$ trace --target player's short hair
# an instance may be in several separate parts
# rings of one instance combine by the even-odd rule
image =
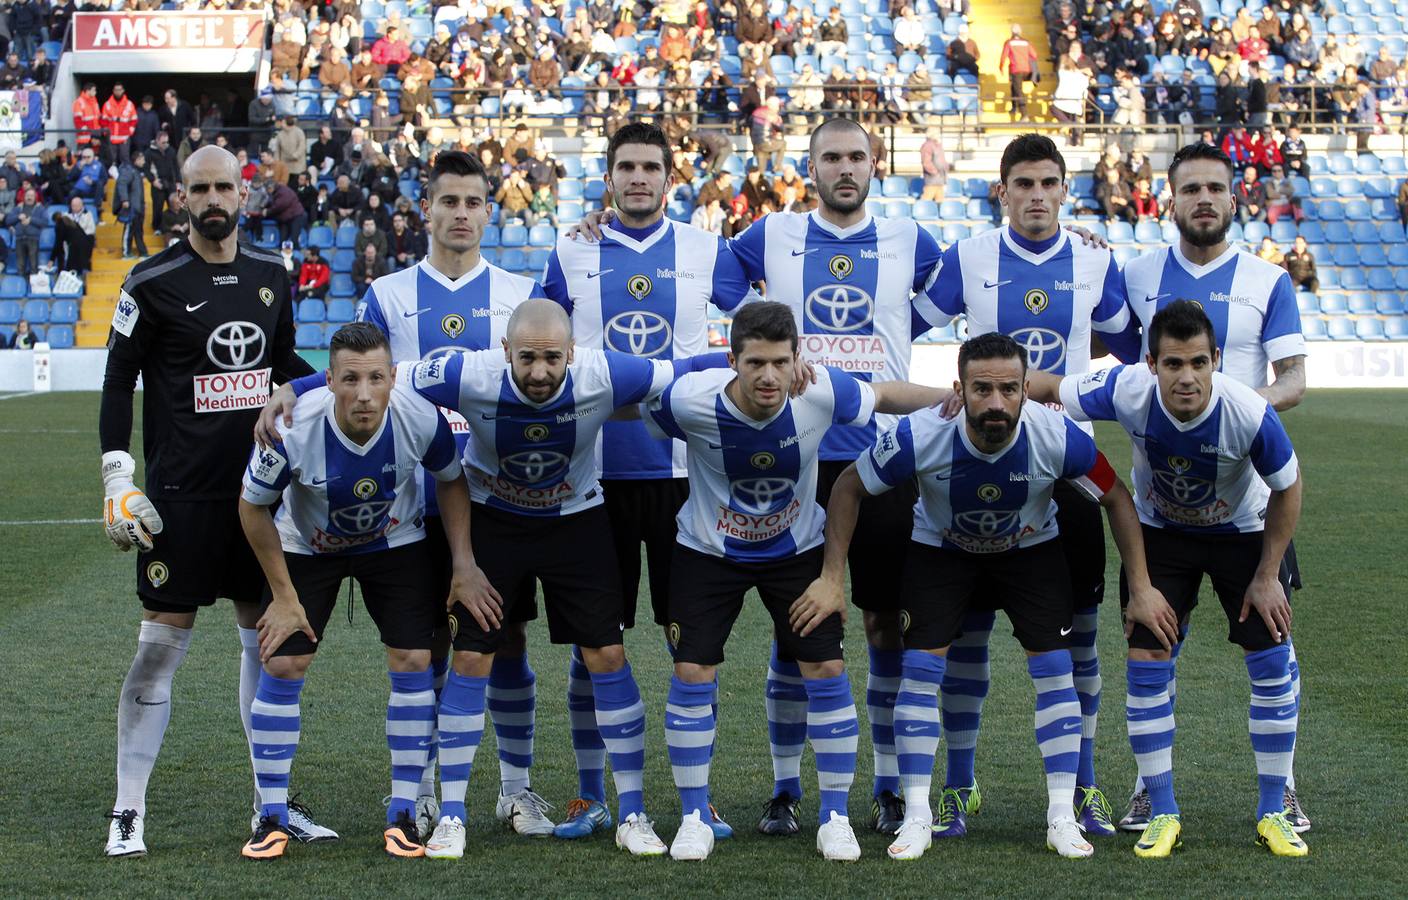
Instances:
[[[867,151],[869,151],[869,133],[858,121],[838,116],[825,120],[813,130],[809,138],[809,155],[815,156],[817,142],[820,136],[828,132],[838,130],[852,130],[860,132],[866,139]]]
[[[772,342],[788,341],[795,353],[798,347],[798,336],[796,323],[790,308],[785,304],[773,301],[761,301],[744,304],[733,317],[730,332],[730,348],[735,356],[742,354],[746,342],[753,340]]]
[[[670,143],[661,128],[651,123],[633,122],[623,126],[612,136],[607,149],[607,172],[614,171],[614,164],[618,149],[622,146],[630,144],[641,144],[660,147],[662,155],[662,164],[669,172],[672,155]]]
[[[340,351],[348,351],[356,353],[368,353],[383,348],[390,358],[390,344],[387,335],[376,324],[368,322],[353,322],[341,326],[332,336],[329,342],[329,366]]]
[[[1179,149],[1174,156],[1169,166],[1167,179],[1170,186],[1175,184],[1177,170],[1183,163],[1194,160],[1214,160],[1223,164],[1226,168],[1228,175],[1228,181],[1229,187],[1235,175],[1234,164],[1229,155],[1216,145],[1200,141],[1185,146]]]
[[[1181,299],[1169,304],[1155,314],[1149,326],[1149,351],[1156,361],[1159,356],[1160,340],[1165,337],[1178,341],[1190,341],[1201,335],[1207,336],[1209,347],[1215,350],[1217,345],[1213,324],[1200,304],[1193,300]]]
[[[959,380],[963,380],[968,364],[973,361],[991,359],[1006,359],[1017,358],[1020,362],[1024,378],[1028,365],[1027,353],[1024,347],[1008,335],[997,332],[990,332],[967,339],[960,347],[958,357]]]
[[[1012,169],[1018,164],[1031,162],[1052,161],[1058,165],[1062,179],[1066,177],[1067,167],[1063,156],[1052,139],[1040,134],[1028,133],[1020,135],[1009,143],[1003,153],[1000,163],[1000,179],[1005,185]]]
[[[487,173],[481,161],[473,155],[460,150],[442,150],[437,155],[431,167],[425,191],[427,198],[433,198],[438,181],[441,176],[448,175],[479,177],[484,183],[487,193],[488,185]]]

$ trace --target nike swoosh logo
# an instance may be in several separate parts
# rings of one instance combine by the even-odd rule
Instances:
[[[198,310],[209,302],[208,300],[194,305],[186,304],[184,309],[188,312],[193,312]]]
[[[689,727],[695,723],[688,720],[680,720],[676,719],[674,720],[670,720],[669,724],[676,727]]]
[[[1068,627],[1060,629],[1060,635],[1063,636],[1070,634],[1073,629],[1073,626],[1068,626]]]
[[[905,733],[910,734],[918,733],[926,729],[924,725],[906,725],[903,729]]]
[[[834,727],[829,730],[832,735],[843,735],[854,732],[852,726],[846,725],[848,726]]]
[[[1068,722],[1063,725],[1063,731],[1070,731],[1078,729],[1082,726],[1080,722]]]
[[[734,449],[736,445],[730,445],[716,444],[709,442],[709,449],[714,450],[721,450]]]
[[[155,706],[164,705],[170,701],[158,701],[152,702],[143,700],[140,694],[135,698],[137,705],[148,706]]]
[[[935,475],[934,477],[936,481],[947,481],[951,479],[952,475]]]
[[[802,251],[795,250],[791,251],[791,255],[794,257],[806,255],[816,252],[817,248],[809,248],[811,249],[801,250]]]
[[[607,269],[592,273],[587,273],[586,277],[590,280],[609,273],[614,271],[614,267],[613,269]]]
[[[1013,279],[1004,280],[995,282],[990,282],[984,279],[984,289],[992,289],[1012,283]]]
[[[403,318],[413,318],[430,311],[430,308],[422,308],[412,311],[403,312]]]
[[[310,483],[314,486],[320,486],[327,483],[330,479],[325,478],[323,479],[312,479]]]
[[[640,732],[644,727],[643,723],[638,723],[628,729],[622,729],[620,733],[623,737],[632,735]]]
[[[501,419],[512,418],[512,415],[499,416],[481,413],[481,419],[485,421],[495,421]]]
[[[1296,709],[1292,707],[1290,708],[1280,709],[1276,711],[1276,716],[1280,718],[1284,718],[1294,714]]]
[[[1170,293],[1164,293],[1159,295],[1147,296],[1145,302],[1151,303],[1173,295]]]
[[[285,751],[281,749],[276,749],[272,750],[268,749],[261,750],[261,755],[267,757],[281,756]]]
[[[425,748],[435,746],[436,741],[429,739],[418,741],[418,746]]]

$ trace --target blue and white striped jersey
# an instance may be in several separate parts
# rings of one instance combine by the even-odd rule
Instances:
[[[1089,371],[1091,330],[1116,336],[1130,323],[1122,277],[1110,251],[1086,246],[1063,229],[1054,238],[1037,247],[1004,227],[958,241],[946,250],[916,306],[929,324],[941,328],[961,313],[967,316],[969,334],[1006,333],[1026,348],[1030,367],[1060,375]]]
[[[457,410],[466,419],[471,435],[463,455],[473,501],[529,516],[558,516],[579,512],[602,503],[596,447],[598,431],[615,409],[657,397],[674,378],[677,366],[671,362],[578,347],[559,392],[541,404],[526,399],[513,381],[511,367],[502,350],[460,352],[419,362],[413,369],[412,385],[421,395],[439,405]]]
[[[1222,372],[1213,374],[1212,393],[1207,410],[1190,422],[1181,422],[1167,412],[1158,395],[1157,377],[1144,365],[1129,365],[1066,378],[1061,382],[1061,399],[1070,415],[1079,419],[1118,421],[1132,437],[1134,497],[1141,521],[1152,526],[1194,531],[1262,532],[1270,490],[1288,489],[1298,477],[1298,462],[1289,439],[1275,411],[1257,392]]]
[[[1030,400],[1024,404],[1014,436],[1004,449],[990,454],[977,450],[967,433],[963,414],[946,420],[932,407],[902,418],[897,426],[879,436],[875,445],[857,459],[856,468],[868,493],[881,494],[911,479],[917,479],[919,498],[915,505],[913,540],[924,544],[976,553],[995,553],[1032,546],[1057,537],[1056,506],[1051,497],[1056,480],[1067,479],[1095,500],[1112,487],[1116,476],[1090,436],[1068,418]]]
[[[307,555],[330,553],[365,553],[411,543],[424,539],[422,487],[417,473],[421,466],[437,480],[450,481],[463,476],[450,425],[436,409],[407,386],[403,377],[395,387],[381,427],[365,445],[358,445],[341,432],[334,418],[334,394],[326,386],[308,391],[297,399],[292,427],[285,430],[280,422],[281,441],[269,449],[254,447],[243,480],[242,498],[253,504],[267,506],[284,499],[274,518],[284,551]]]
[[[752,289],[738,262],[721,237],[710,232],[666,219],[642,233],[616,225],[603,227],[603,239],[596,243],[560,238],[547,263],[542,285],[547,296],[562,305],[571,316],[576,345],[665,360],[692,357],[708,352],[708,303],[729,312],[747,297]],[[685,473],[684,446],[678,442],[651,437],[639,421],[608,422],[601,432],[603,478],[644,479],[683,477]]]
[[[1221,256],[1203,267],[1186,260],[1177,244],[1140,255],[1125,266],[1124,278],[1131,308],[1144,329],[1144,353],[1148,353],[1148,330],[1155,312],[1176,300],[1185,299],[1197,301],[1211,319],[1222,356],[1220,370],[1245,385],[1258,389],[1268,384],[1268,363],[1307,353],[1294,291],[1287,271],[1233,246]]]
[[[848,229],[839,229],[813,213],[771,213],[749,227],[730,244],[751,281],[766,280],[767,299],[788,304],[798,323],[801,356],[816,365],[825,365],[867,381],[908,380],[913,336],[929,329],[916,312],[913,299],[923,287],[940,256],[937,242],[911,219],[876,219],[870,216]],[[822,441],[821,459],[851,461],[874,441],[876,431],[893,425],[895,418],[882,415],[858,428],[835,428]]]
[[[677,516],[679,543],[699,552],[741,562],[762,562],[789,557],[819,545],[826,515],[816,501],[818,450],[832,425],[859,426],[872,420],[875,397],[870,385],[823,366],[817,366],[817,381],[802,396],[788,399],[777,413],[763,422],[742,413],[724,391],[736,373],[722,369],[683,376],[648,406],[645,421],[653,433],[683,440],[688,448],[689,497]]]
[[[537,282],[501,269],[481,259],[478,265],[454,280],[435,269],[426,258],[409,268],[377,278],[367,291],[357,311],[357,320],[375,323],[388,335],[394,360],[419,360],[459,349],[478,350],[498,348],[513,310],[525,299],[545,296]],[[468,439],[468,427],[462,417],[450,410],[445,410],[461,454]],[[431,480],[427,474],[425,484],[427,515],[439,513]]]

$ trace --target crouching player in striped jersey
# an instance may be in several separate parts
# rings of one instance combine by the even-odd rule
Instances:
[[[1181,820],[1173,790],[1172,751],[1175,724],[1169,686],[1173,673],[1172,651],[1182,640],[1203,576],[1208,574],[1228,619],[1228,640],[1242,647],[1251,684],[1249,727],[1258,778],[1257,840],[1276,856],[1306,856],[1309,850],[1288,819],[1283,800],[1296,739],[1299,707],[1291,670],[1289,578],[1280,565],[1299,518],[1302,488],[1296,455],[1275,410],[1261,394],[1222,372],[1213,323],[1196,300],[1171,302],[1153,315],[1148,331],[1146,365],[1129,365],[1060,380],[1059,398],[1074,419],[1118,421],[1132,436],[1135,496],[1149,558],[1150,576],[1162,595],[1131,593],[1121,584],[1129,646],[1127,712],[1129,738],[1151,805],[1151,817],[1134,849],[1138,857],[1166,857],[1180,844]],[[1033,397],[1055,400],[1050,378],[1033,386]]]
[[[689,497],[677,518],[678,534],[671,569],[669,628],[675,665],[666,708],[666,737],[684,818],[670,848],[674,859],[707,859],[716,841],[709,825],[709,773],[715,734],[716,668],[724,659],[723,648],[749,589],[756,587],[771,615],[781,654],[799,664],[807,697],[807,734],[815,752],[820,793],[817,848],[827,860],[856,860],[861,852],[849,820],[847,796],[855,774],[858,722],[842,651],[844,596],[839,590],[822,604],[801,596],[820,571],[823,513],[816,501],[819,447],[832,425],[865,426],[875,413],[904,413],[943,401],[950,392],[894,380],[868,383],[823,366],[816,367],[817,383],[798,399],[788,399],[788,385],[798,358],[798,328],[791,309],[780,302],[757,302],[742,306],[732,321],[730,369],[685,375],[645,408],[645,421],[654,434],[686,442]]]
[[[957,391],[963,402],[963,415],[948,420],[936,409],[922,410],[886,432],[838,478],[828,508],[824,573],[807,591],[825,604],[842,595],[844,563],[862,499],[917,480],[919,488],[913,539],[906,557],[902,593],[905,598],[903,676],[895,713],[897,751],[907,816],[888,852],[893,860],[919,859],[933,841],[929,788],[939,736],[938,695],[949,651],[969,611],[980,601],[1004,609],[1027,656],[1027,667],[1036,689],[1035,730],[1048,782],[1047,846],[1064,857],[1090,857],[1094,851],[1075,820],[1072,803],[1081,741],[1081,711],[1074,683],[1070,647],[1075,605],[1052,498],[1055,483],[1065,480],[1101,503],[1130,576],[1131,591],[1144,603],[1163,603],[1148,580],[1138,519],[1130,496],[1088,434],[1060,414],[1027,399],[1027,351],[1009,336],[991,332],[969,340],[960,348]]]
[[[345,578],[356,578],[387,650],[391,689],[385,728],[392,761],[392,798],[387,810],[386,853],[400,858],[425,855],[414,817],[417,790],[427,759],[436,710],[429,656],[434,628],[443,618],[422,522],[423,504],[417,466],[434,476],[442,509],[467,511],[469,499],[451,428],[434,406],[397,381],[388,341],[382,330],[367,322],[345,325],[332,337],[326,387],[302,394],[277,444],[252,451],[239,504],[241,525],[268,581],[258,628],[263,669],[252,707],[252,753],[262,807],[259,825],[241,853],[258,861],[282,857],[288,843],[288,783],[300,732],[299,695]],[[283,499],[276,514],[269,508]]]

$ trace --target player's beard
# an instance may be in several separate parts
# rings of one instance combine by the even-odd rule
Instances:
[[[1015,418],[1001,412],[986,412],[979,416],[967,415],[967,421],[970,427],[977,433],[991,446],[1001,445],[1007,441],[1015,428],[1016,422]]]
[[[204,239],[214,242],[219,242],[230,236],[238,226],[238,218],[226,213],[222,210],[208,210],[198,219],[192,215],[192,225]]]
[[[1191,217],[1186,219],[1175,217],[1175,223],[1181,237],[1194,247],[1210,247],[1215,246],[1223,242],[1230,228],[1232,221],[1232,215],[1221,218],[1217,225],[1209,229],[1204,229]]]
[[[824,204],[829,208],[841,214],[850,214],[861,208],[864,204],[869,191],[869,181],[862,183],[847,179],[831,184],[818,183],[818,189]],[[842,200],[837,197],[837,190],[843,186],[852,187],[855,191],[855,196],[853,200]]]

